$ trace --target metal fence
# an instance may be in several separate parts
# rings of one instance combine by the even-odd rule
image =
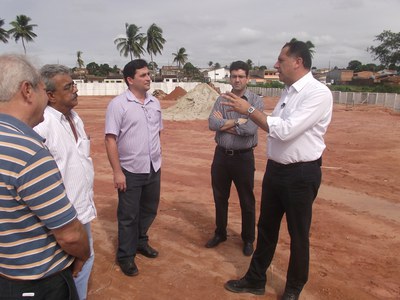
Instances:
[[[364,92],[360,93],[352,92],[348,92],[332,91],[333,99],[334,103],[343,104],[350,106],[359,105],[371,105],[382,106],[393,110],[400,113],[400,94],[392,93],[368,93]],[[250,90],[257,94],[262,96],[277,97],[281,96],[282,89],[274,88],[249,87]]]

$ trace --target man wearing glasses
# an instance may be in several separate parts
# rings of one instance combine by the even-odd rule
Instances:
[[[253,252],[253,243],[255,239],[255,213],[254,180],[255,165],[253,149],[257,146],[258,140],[257,132],[258,127],[249,117],[250,111],[244,114],[238,113],[231,110],[225,106],[221,105],[221,101],[227,101],[220,96],[216,101],[209,117],[209,128],[217,133],[215,135],[215,140],[217,144],[211,168],[211,175],[216,214],[216,227],[214,236],[207,242],[206,247],[211,248],[215,247],[219,244],[227,239],[228,200],[230,195],[231,184],[233,180],[237,190],[240,202],[242,217],[242,224],[241,237],[243,241],[243,255],[250,256]],[[244,61],[234,61],[230,67],[230,82],[232,86],[232,91],[235,95],[244,99],[254,108],[262,111],[264,106],[262,98],[253,93],[247,89],[247,85],[249,78],[249,67]]]
[[[91,231],[90,223],[96,216],[96,210],[93,198],[93,190],[94,172],[92,160],[90,156],[90,140],[84,129],[84,125],[81,119],[73,109],[78,103],[77,88],[70,75],[70,70],[66,67],[61,65],[53,64],[43,66],[40,72],[46,86],[46,91],[48,98],[48,104],[44,113],[44,121],[34,128],[45,140],[46,145],[53,156],[60,170],[64,183],[68,197],[78,213],[78,218],[84,226],[89,238],[91,254],[90,257],[83,266],[82,271],[77,274],[73,274],[75,283],[80,299],[86,299],[88,283],[94,260],[93,241]]]

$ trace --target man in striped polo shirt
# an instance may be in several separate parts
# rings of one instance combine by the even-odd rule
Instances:
[[[35,68],[24,57],[15,55],[0,55],[0,286],[1,296],[7,299],[18,299],[28,297],[35,299],[79,299],[72,277],[79,272],[91,253],[86,232],[77,218],[77,214],[66,195],[61,176],[53,158],[42,142],[43,140],[32,128],[43,120],[43,112],[47,104],[47,97],[44,84]]]

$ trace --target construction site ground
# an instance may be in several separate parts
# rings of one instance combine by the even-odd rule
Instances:
[[[117,194],[113,186],[113,177],[104,146],[104,127],[105,111],[111,96],[79,97],[79,104],[76,109],[84,120],[87,132],[91,137],[91,152],[95,168],[95,201],[99,215],[92,223],[95,251],[95,261],[89,287],[89,300],[110,299],[280,299],[284,288],[290,243],[284,219],[282,223],[279,244],[272,264],[267,273],[266,295],[234,294],[226,291],[223,286],[226,280],[240,278],[246,271],[251,259],[242,254],[240,209],[236,192],[232,187],[229,211],[228,240],[216,248],[208,249],[203,246],[214,233],[214,206],[210,181],[210,167],[215,146],[214,133],[209,130],[207,120],[175,121],[164,121],[164,129],[161,134],[163,162],[162,169],[161,198],[158,215],[150,230],[150,244],[160,252],[159,257],[152,259],[137,255],[136,260],[139,270],[139,276],[126,277],[115,263],[117,240]],[[315,203],[311,233],[311,255],[309,281],[305,287],[300,299],[364,299],[400,299],[400,234],[400,115],[379,107],[362,106],[350,107],[335,104],[332,122],[326,136],[327,148],[323,156],[323,181]],[[256,162],[255,191],[257,202],[257,216],[259,211],[261,184],[266,165],[266,133],[259,129],[259,144],[255,151]],[[271,111],[277,99],[265,98],[266,112]],[[160,100],[163,108],[174,105],[176,100]]]

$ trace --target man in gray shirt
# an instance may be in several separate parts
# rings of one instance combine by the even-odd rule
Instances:
[[[209,126],[210,130],[216,131],[215,140],[217,144],[211,168],[212,187],[213,191],[216,213],[216,226],[215,235],[207,242],[206,247],[211,248],[215,247],[220,243],[227,239],[228,202],[232,181],[234,182],[239,196],[242,216],[242,229],[241,236],[244,243],[243,248],[243,255],[250,256],[253,252],[253,243],[255,239],[255,213],[254,180],[255,165],[253,149],[257,146],[258,140],[257,132],[258,126],[247,117],[251,112],[247,114],[242,114],[232,111],[220,103],[226,101],[220,96],[216,101],[209,117]],[[232,86],[232,93],[246,100],[253,108],[263,111],[264,106],[262,98],[253,93],[247,89],[247,85],[249,78],[249,67],[244,61],[234,61],[230,67],[230,82]]]

